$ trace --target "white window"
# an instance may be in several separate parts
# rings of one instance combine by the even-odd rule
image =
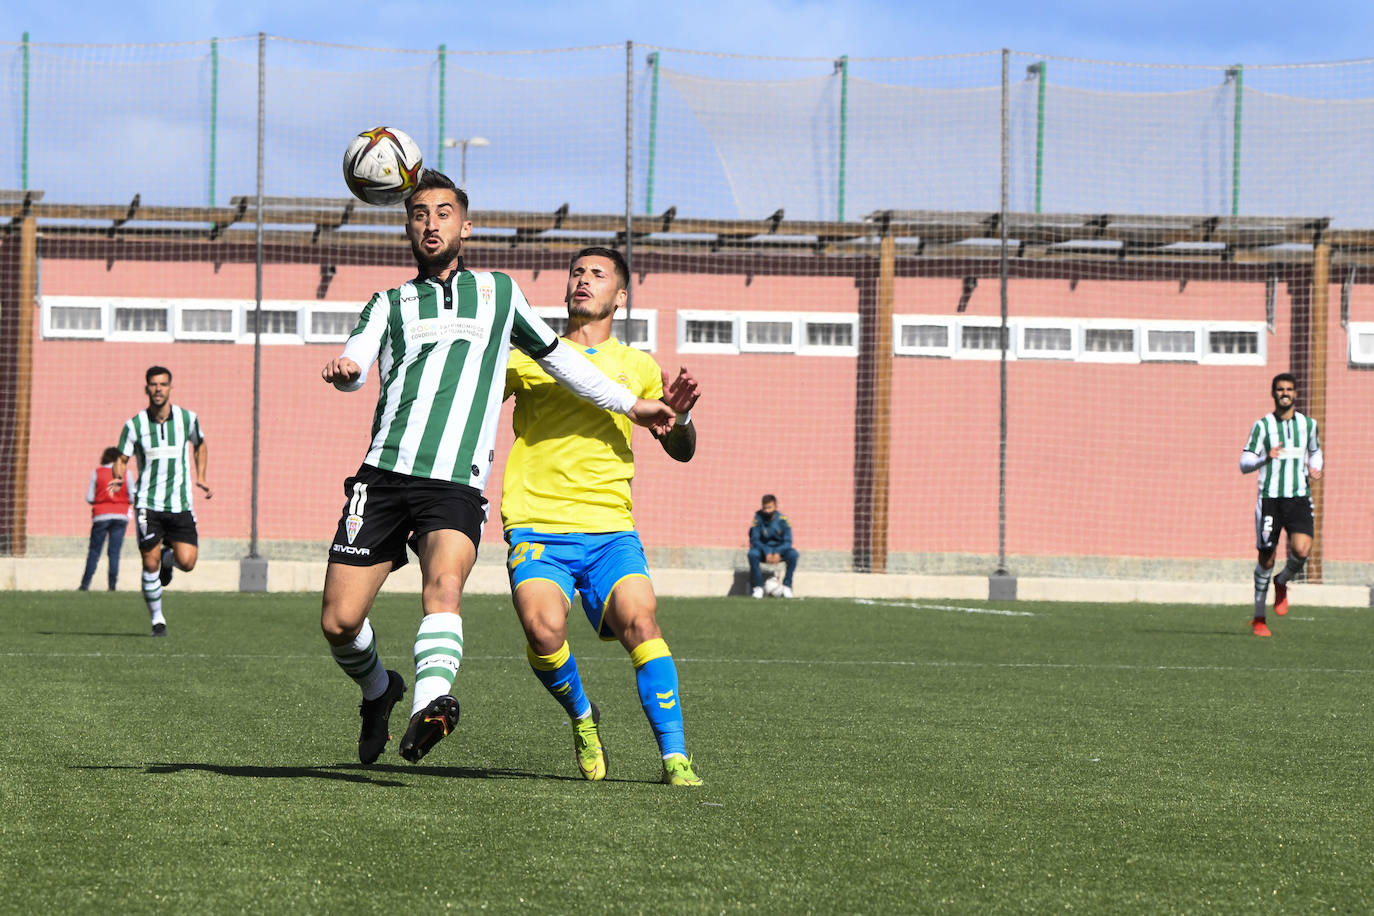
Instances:
[[[656,351],[657,329],[657,314],[654,310],[635,308],[631,313],[628,324],[623,312],[614,319],[612,327],[613,335],[624,342],[639,349],[651,352]]]
[[[1267,326],[1261,322],[1213,322],[1205,325],[1203,351],[1201,361],[1205,364],[1264,365],[1266,361]]]
[[[110,310],[108,301],[92,297],[44,296],[41,307],[41,332],[44,339],[70,338],[103,339],[109,331]]]
[[[1139,344],[1141,333],[1136,323],[1117,322],[1098,320],[1085,320],[1082,326],[1079,359],[1085,362],[1136,363],[1140,361]]]
[[[740,353],[738,337],[738,321],[735,314],[709,311],[679,310],[677,314],[678,336],[678,353]]]
[[[803,355],[857,356],[859,350],[859,319],[857,314],[829,313],[806,313],[799,316],[801,325],[798,352]]]
[[[955,351],[955,323],[953,319],[935,316],[914,316],[904,315],[893,317],[894,353],[898,355],[941,357],[948,358],[953,356]]]
[[[121,341],[169,342],[174,339],[172,322],[173,300],[156,299],[123,298],[112,300],[109,305],[110,317],[108,340]]]
[[[1148,361],[1171,361],[1200,362],[1204,335],[1202,327],[1198,323],[1158,322],[1141,322],[1141,359]]]
[[[968,359],[990,359],[1001,360],[1004,347],[1007,351],[1007,360],[1016,359],[1015,352],[1011,347],[1016,331],[1016,324],[1009,321],[1004,334],[1000,318],[965,317],[957,320],[957,330],[956,357]]]
[[[249,337],[286,336],[299,337],[299,310],[260,307],[256,306],[245,308],[244,317],[244,336]]]
[[[1349,322],[1347,329],[1349,341],[1349,362],[1353,365],[1374,365],[1374,323],[1364,322]]]
[[[316,301],[264,300],[259,311],[254,302],[244,302],[241,325],[242,331],[239,342],[250,344],[254,342],[256,324],[260,317],[262,327],[259,341],[264,344],[297,344],[304,341],[304,332],[309,320],[309,310],[316,305]]]
[[[781,313],[755,312],[739,314],[738,318],[740,329],[739,351],[744,352],[788,353],[798,351],[798,316]]]
[[[235,340],[238,336],[242,302],[229,300],[176,300],[174,307],[175,321],[175,337],[179,340]]]
[[[1076,322],[1059,319],[1020,319],[1015,324],[1016,357],[1023,358],[1055,359],[1072,360],[1078,357],[1079,350],[1079,328]]]
[[[302,335],[306,343],[338,343],[345,342],[357,324],[361,313],[362,306],[339,304],[313,304],[306,309],[305,322]]]

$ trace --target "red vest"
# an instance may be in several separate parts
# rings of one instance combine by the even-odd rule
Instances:
[[[112,497],[109,493],[108,487],[113,478],[113,469],[109,466],[100,466],[96,471],[95,501],[92,505],[92,516],[122,514],[127,515],[130,505],[127,490],[127,479],[125,486],[120,487]]]

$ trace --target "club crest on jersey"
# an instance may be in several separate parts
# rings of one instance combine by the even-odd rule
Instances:
[[[355,514],[351,514],[346,518],[345,525],[347,537],[350,546],[354,541],[365,521],[361,516]]]
[[[484,285],[484,286],[479,287],[479,293],[483,306],[490,306],[492,302],[494,293],[493,287]]]

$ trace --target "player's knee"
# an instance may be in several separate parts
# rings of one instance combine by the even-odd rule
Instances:
[[[424,603],[427,612],[443,611],[448,612],[455,612],[459,610],[463,581],[463,577],[456,573],[441,573],[434,576],[424,587]]]
[[[545,629],[535,632],[526,631],[528,645],[535,653],[542,656],[551,656],[558,652],[566,642],[566,634]]]
[[[653,639],[661,638],[661,632],[656,622],[656,617],[652,610],[645,614],[640,614],[622,624],[613,624],[615,631],[620,637],[623,645],[630,649],[647,641]]]
[[[356,638],[361,629],[361,621],[354,623],[339,608],[326,604],[322,610],[321,619],[321,629],[326,641],[333,645],[344,645]]]

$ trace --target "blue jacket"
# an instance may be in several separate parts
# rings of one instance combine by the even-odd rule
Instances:
[[[770,520],[765,519],[763,512],[759,510],[755,514],[749,533],[750,547],[762,550],[765,554],[782,552],[792,547],[792,531],[786,516],[780,512],[775,512]]]

